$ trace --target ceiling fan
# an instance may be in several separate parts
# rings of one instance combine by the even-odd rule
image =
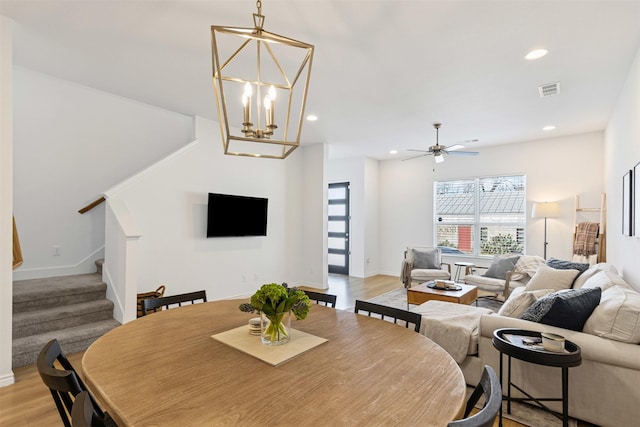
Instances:
[[[433,155],[436,163],[440,163],[444,162],[444,154],[464,156],[475,156],[480,153],[476,151],[458,151],[465,147],[459,144],[448,146],[439,145],[439,128],[441,127],[441,123],[434,123],[433,125],[436,130],[436,144],[425,150],[410,149],[406,151],[412,151],[423,152],[423,154],[408,158],[402,160],[409,160],[420,157],[429,155]]]

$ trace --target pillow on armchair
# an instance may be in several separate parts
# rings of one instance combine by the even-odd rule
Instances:
[[[506,278],[506,273],[513,270],[520,256],[519,255],[515,256],[496,256],[493,260],[487,271],[484,274],[485,277],[488,277],[505,280]]]
[[[439,248],[427,248],[421,249],[415,248],[412,249],[413,259],[413,269],[441,269],[441,256]]]

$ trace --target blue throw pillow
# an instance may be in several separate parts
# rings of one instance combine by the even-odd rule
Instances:
[[[601,293],[601,289],[598,287],[586,289],[574,289],[553,293],[541,298],[529,307],[522,316],[521,319],[577,331],[582,331],[584,325],[596,306],[600,303]]]

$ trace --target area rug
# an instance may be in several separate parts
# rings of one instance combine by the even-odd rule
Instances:
[[[515,402],[511,402],[511,414],[507,414],[507,401],[503,402],[503,417],[510,420],[517,422],[528,427],[545,427],[562,426],[562,421],[553,415],[539,408],[525,403]],[[569,417],[569,427],[584,427],[591,426],[591,424],[581,422]],[[474,387],[467,387],[467,399],[473,391]],[[483,398],[476,406],[479,410],[482,406]]]
[[[407,291],[403,288],[399,288],[368,300],[381,305],[389,306],[406,310],[417,306],[412,304],[407,305]],[[478,306],[488,308],[495,312],[497,312],[503,303],[489,298],[479,298],[477,301]]]

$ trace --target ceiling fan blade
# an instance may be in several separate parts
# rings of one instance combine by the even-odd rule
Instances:
[[[445,148],[447,152],[448,151],[452,151],[457,150],[464,148],[464,146],[460,144],[456,144]]]
[[[475,151],[454,151],[453,152],[449,152],[447,153],[451,155],[466,156],[475,156],[479,154],[479,152]]]
[[[406,150],[409,151],[413,151],[420,152],[429,153],[429,151],[427,150],[410,149],[408,149]]]
[[[417,158],[426,156],[430,154],[431,153],[428,153],[420,155],[409,157],[410,158],[401,159],[401,161],[403,161],[415,159]],[[414,151],[420,151],[418,150],[411,150]]]

